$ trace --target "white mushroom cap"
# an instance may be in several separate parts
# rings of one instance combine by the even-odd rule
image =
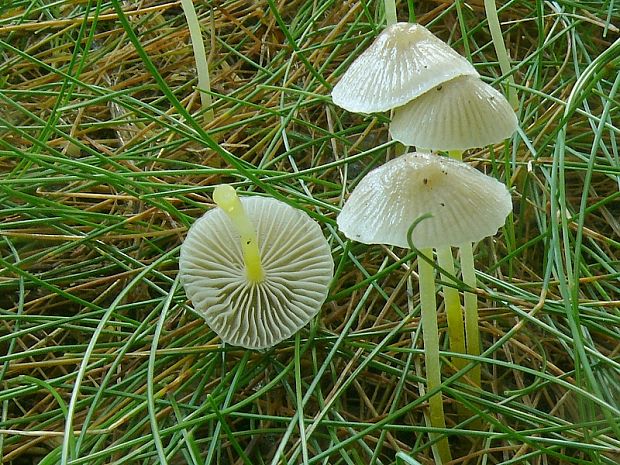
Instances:
[[[420,221],[412,232],[413,245],[418,248],[435,248],[460,245],[467,242],[475,242],[494,234],[504,223],[512,208],[511,197],[505,185],[493,178],[485,175],[461,161],[427,153],[408,153],[390,161],[372,171],[362,179],[343,207],[337,219],[338,227],[349,239],[368,244],[387,244],[408,248],[407,233],[410,226],[423,215],[430,213],[432,217]]]
[[[255,227],[261,261],[265,274],[264,280],[257,283],[249,282],[246,275],[239,235],[228,216],[219,208],[212,209],[194,223],[182,245],[179,264],[181,279],[190,300],[212,329],[227,343],[251,349],[268,348],[289,337],[305,325],[317,314],[326,298],[334,267],[330,248],[318,224],[303,212],[275,199],[259,197],[240,198],[246,214]]]
[[[402,105],[444,82],[460,75],[479,76],[471,64],[446,44],[421,25],[406,23],[397,23],[387,27],[365,51],[353,62],[332,90],[332,99],[335,104],[351,112],[371,113],[385,111]]]
[[[463,150],[495,144],[511,136],[517,128],[518,121],[514,111],[502,94],[476,77],[468,76],[461,76],[443,83],[401,107],[394,110],[390,131],[391,137],[407,145],[436,150]]]

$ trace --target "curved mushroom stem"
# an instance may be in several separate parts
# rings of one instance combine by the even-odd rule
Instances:
[[[242,252],[248,280],[253,283],[258,283],[264,280],[265,274],[261,262],[258,246],[258,242],[255,229],[244,209],[233,187],[223,183],[215,188],[213,194],[213,199],[218,206],[226,213],[232,222],[234,227],[240,235]]]

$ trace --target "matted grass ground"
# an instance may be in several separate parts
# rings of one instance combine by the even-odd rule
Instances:
[[[215,120],[204,125],[187,26],[178,1],[16,1],[0,4],[0,449],[3,464],[200,464],[393,464],[399,450],[425,465],[433,462],[424,416],[426,402],[417,292],[407,293],[413,257],[403,250],[351,243],[336,231],[334,216],[363,174],[394,156],[398,147],[387,138],[387,115],[357,116],[333,106],[328,93],[343,71],[384,26],[382,2],[277,0],[197,2],[199,17],[208,42]],[[512,56],[519,101],[520,130],[507,145],[467,153],[465,160],[512,187],[514,212],[498,235],[483,241],[475,248],[481,315],[483,392],[476,392],[458,378],[445,356],[444,389],[447,428],[456,464],[616,464],[620,458],[620,298],[619,42],[620,5],[612,0],[591,2],[511,0],[499,3],[505,41]],[[210,207],[213,185],[228,181],[244,193],[275,196],[311,214],[320,224],[332,247],[337,273],[321,313],[295,337],[262,354],[222,345],[188,303],[177,278],[179,246],[189,225]],[[478,72],[497,87],[499,71],[481,1],[398,1],[399,18],[419,21],[474,62]],[[479,417],[480,430],[470,430],[455,413],[459,403]],[[445,316],[439,308],[440,328],[445,337]]]

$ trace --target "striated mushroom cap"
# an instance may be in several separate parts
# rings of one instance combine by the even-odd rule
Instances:
[[[394,110],[390,131],[392,138],[408,145],[436,150],[463,150],[495,144],[511,136],[517,128],[518,121],[515,113],[503,95],[488,84],[473,76],[460,76],[439,85],[401,107]]]
[[[383,30],[376,39],[350,66],[332,90],[332,99],[335,104],[351,112],[369,113],[385,111],[402,105],[444,82],[461,75],[479,76],[471,64],[446,44],[421,25],[406,23],[396,23]]]
[[[416,248],[435,248],[459,245],[468,242],[475,242],[494,234],[504,223],[512,208],[511,197],[505,185],[495,179],[480,172],[461,161],[426,153],[408,153],[390,161],[372,171],[362,179],[345,204],[337,218],[338,227],[349,239],[368,244],[386,244],[408,248],[407,231],[414,221],[428,213],[432,214],[431,218],[424,219],[413,229],[412,240]]]
[[[272,346],[294,334],[317,314],[326,298],[334,267],[330,248],[318,224],[303,212],[275,199],[259,197],[240,198],[247,215],[255,227],[262,265],[265,272],[264,280],[257,283],[249,282],[246,275],[239,235],[226,214],[219,208],[212,209],[194,223],[181,247],[179,266],[182,282],[195,310],[203,316],[209,326],[227,343],[251,349],[264,349]]]

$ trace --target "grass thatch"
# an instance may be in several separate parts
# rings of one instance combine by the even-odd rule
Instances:
[[[259,464],[263,463],[392,464],[399,450],[425,464],[433,463],[424,418],[425,404],[418,297],[407,293],[410,260],[405,251],[348,242],[335,229],[335,215],[362,175],[396,154],[388,139],[386,115],[356,116],[333,106],[328,94],[341,73],[383,28],[383,2],[290,0],[195,2],[208,46],[215,120],[204,127],[187,24],[178,1],[18,1],[0,3],[0,448],[2,463],[130,464],[165,463]],[[444,392],[448,435],[458,464],[616,464],[620,458],[620,178],[619,133],[620,5],[612,0],[596,2],[509,0],[501,4],[500,17],[515,72],[521,129],[507,145],[467,153],[465,160],[513,187],[514,213],[498,236],[484,240],[475,250],[481,308],[483,393],[473,391],[455,375],[446,358]],[[178,249],[188,225],[212,205],[211,188],[221,182],[233,183],[243,192],[272,195],[304,210],[319,221],[333,249],[337,271],[327,303],[318,317],[295,337],[262,354],[224,346],[192,310],[177,279]],[[499,69],[480,0],[398,2],[399,19],[414,18],[469,58],[481,74],[497,85]],[[480,418],[480,431],[470,430],[455,413],[460,403]],[[440,328],[445,335],[445,316],[440,308]]]

